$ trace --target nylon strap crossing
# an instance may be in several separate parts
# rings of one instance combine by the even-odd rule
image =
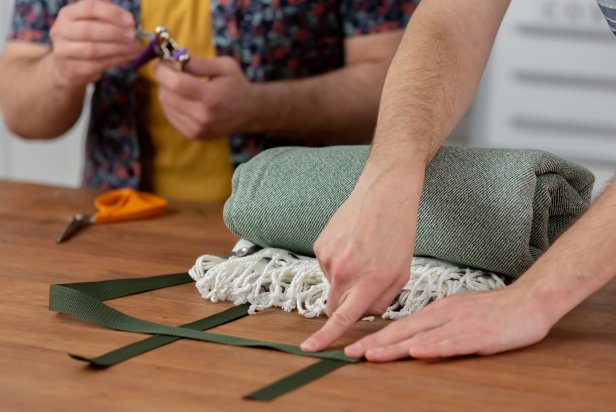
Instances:
[[[241,305],[203,319],[176,327],[168,326],[132,317],[108,306],[103,301],[182,284],[193,281],[187,273],[142,278],[118,279],[103,281],[51,285],[49,306],[50,310],[71,315],[114,330],[156,335],[95,358],[88,358],[77,355],[69,355],[76,359],[86,361],[95,367],[108,367],[148,351],[183,338],[230,345],[278,350],[287,353],[322,359],[321,361],[246,396],[247,399],[270,400],[328,373],[346,364],[360,362],[356,359],[346,357],[341,351],[326,351],[315,353],[307,353],[293,345],[260,341],[201,331],[235,320],[247,315],[248,305]]]
[[[180,337],[170,336],[156,335],[120,348],[98,357],[90,358],[74,354],[68,354],[74,359],[88,362],[92,367],[99,368],[103,368],[112,366],[149,351],[176,341],[181,339]],[[197,330],[206,330],[243,317],[248,315],[247,311],[249,304],[244,304],[229,309],[211,316],[203,318],[197,321],[185,324],[180,326],[181,327]]]

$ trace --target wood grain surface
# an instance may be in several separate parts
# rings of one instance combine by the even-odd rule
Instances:
[[[241,348],[182,340],[105,370],[92,370],[66,356],[68,352],[94,357],[145,336],[108,330],[47,310],[49,284],[175,273],[187,270],[202,253],[226,255],[236,239],[222,224],[222,206],[172,202],[169,213],[154,219],[89,227],[64,244],[56,245],[54,241],[72,213],[92,211],[95,192],[0,181],[0,411],[270,411],[418,411],[431,410],[518,411],[616,411],[616,282],[611,282],[564,318],[540,345],[492,357],[467,357],[449,360],[423,361],[410,360],[381,365],[365,363],[346,366],[270,403],[242,400],[242,396],[310,364],[316,360],[265,350]],[[174,326],[226,309],[230,304],[205,302],[191,283],[158,291],[111,301],[110,305],[138,317]],[[216,328],[215,332],[270,341],[298,344],[323,323],[324,319],[307,319],[278,310],[271,310]],[[384,321],[360,322],[337,346],[341,346],[383,326]]]

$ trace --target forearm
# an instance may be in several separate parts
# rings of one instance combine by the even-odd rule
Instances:
[[[57,137],[69,130],[75,123],[81,114],[86,86],[72,87],[64,86],[57,83],[53,65],[51,52],[41,54],[15,57],[5,54],[0,61],[0,103],[7,127],[16,134],[22,137],[30,139],[45,139]]]
[[[407,29],[393,61],[385,82],[373,147],[368,165],[404,166],[414,162],[427,165],[440,146],[467,110],[473,99],[499,27],[509,2],[505,0],[492,1],[472,0],[461,2],[449,2],[438,0],[425,0],[420,4]]]
[[[543,256],[515,283],[509,287],[516,289],[535,301],[544,309],[544,314],[552,324],[605,284],[616,275],[616,179],[595,203],[569,230],[565,232]]]
[[[258,119],[255,123],[256,127],[254,131],[263,132],[276,136],[297,137],[319,140],[327,139],[325,143],[367,143],[372,136],[376,122],[379,100],[383,84],[389,64],[389,59],[358,63],[326,74],[304,79],[272,82],[254,85],[259,104]]]

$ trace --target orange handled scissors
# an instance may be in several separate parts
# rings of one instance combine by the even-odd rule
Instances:
[[[92,215],[88,215],[81,213],[74,215],[67,226],[58,238],[56,243],[60,243],[66,240],[81,229],[92,224],[109,223],[151,217],[158,215],[164,212],[168,204],[166,200],[158,196],[152,194],[136,191],[132,189],[118,189],[106,193],[97,197],[94,202],[97,212]]]

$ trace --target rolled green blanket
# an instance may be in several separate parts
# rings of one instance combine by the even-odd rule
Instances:
[[[531,150],[490,149],[442,147],[429,165],[421,199],[414,255],[435,257],[458,264],[515,277],[520,276],[589,205],[595,176],[584,168],[546,152]],[[338,207],[347,199],[364,167],[368,154],[369,146],[336,146],[325,148],[282,147],[265,151],[237,169],[233,177],[233,191],[224,208],[225,223],[232,232],[261,246],[281,248],[305,255],[314,255],[313,243]]]

